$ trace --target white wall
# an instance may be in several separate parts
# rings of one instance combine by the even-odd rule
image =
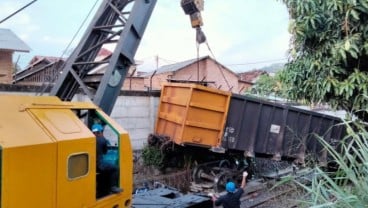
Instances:
[[[111,117],[126,130],[128,131],[131,141],[132,146],[134,150],[141,150],[146,143],[148,135],[154,132],[155,123],[159,102],[159,97],[149,96],[119,96],[115,104],[111,114]],[[78,95],[73,98],[78,101],[84,101],[89,100],[86,96],[82,95]],[[114,138],[113,133],[106,128],[104,134],[108,138]]]
[[[159,97],[145,96],[120,96],[114,106],[111,116],[116,121],[129,132],[133,149],[136,150],[142,149],[147,140],[148,135],[154,132],[154,128],[155,122],[159,101]]]

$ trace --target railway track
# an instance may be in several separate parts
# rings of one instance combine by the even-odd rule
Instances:
[[[304,196],[302,190],[292,183],[287,183],[277,186],[274,185],[283,177],[287,177],[291,175],[296,179],[303,183],[308,183],[313,176],[313,172],[309,169],[303,169],[293,172],[286,169],[283,171],[279,171],[278,173],[286,172],[283,176],[269,174],[265,177],[248,181],[247,185],[244,191],[243,197],[241,199],[241,207],[246,208],[292,208],[299,207],[297,202]],[[137,187],[157,188],[157,184],[160,187],[173,187],[179,190],[183,193],[195,194],[196,195],[205,196],[209,193],[217,193],[221,195],[226,193],[224,192],[219,193],[216,190],[214,183],[209,182],[199,183],[195,183],[191,178],[191,170],[185,170],[177,172],[163,175],[146,177],[136,181],[135,183]]]
[[[294,208],[301,207],[301,202],[306,196],[306,192],[300,187],[295,184],[294,180],[306,185],[310,184],[313,177],[315,177],[313,169],[305,168],[290,173],[283,176],[283,177],[270,179],[265,182],[265,188],[260,189],[255,191],[249,190],[241,199],[242,204],[241,205],[242,208]],[[295,179],[280,185],[276,185],[279,180],[283,180],[284,177],[291,177]],[[249,183],[248,187],[252,185]]]
[[[241,207],[244,208],[270,208],[268,207],[278,208],[297,207],[297,201],[296,203],[297,198],[289,197],[298,190],[295,186],[288,186],[284,185],[282,189],[273,190],[263,189],[256,192],[245,194],[241,199]],[[280,203],[282,202],[283,204]],[[285,205],[288,204],[290,205]]]
[[[275,180],[265,180],[253,180],[248,182],[246,188],[244,189],[244,193],[241,199],[241,207],[246,208],[271,208],[269,207],[277,208],[298,207],[296,200],[300,199],[299,193],[302,192],[295,185],[288,183],[275,188],[271,188],[275,185]],[[200,186],[203,188],[209,187],[209,184],[195,184],[194,186]],[[226,192],[222,192],[217,195],[222,195]],[[210,192],[211,189],[207,189],[206,192]],[[193,183],[191,186],[193,189]],[[298,194],[298,196],[295,195]]]

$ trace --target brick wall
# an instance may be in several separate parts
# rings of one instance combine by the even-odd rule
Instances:
[[[215,82],[208,86],[226,91],[228,91],[237,92],[239,91],[238,87],[238,79],[237,75],[236,75],[215,62],[211,59],[205,59],[201,61],[200,60],[199,65],[195,63],[189,66],[184,69],[177,71],[173,77],[175,79],[189,79],[194,81],[198,81],[198,73],[199,75],[199,80],[205,80],[203,81]]]
[[[152,81],[151,79],[151,76],[145,77],[144,81],[144,85],[148,88],[152,87],[150,88],[153,90],[160,90],[163,84],[166,83],[167,83],[167,79],[171,77],[173,73],[172,72],[169,72],[165,73],[156,74],[152,77]]]
[[[177,71],[173,72],[169,72],[157,74],[153,76],[152,81],[152,88],[155,90],[159,90],[163,84],[167,82],[167,79],[181,80],[192,81],[202,81],[215,82],[208,86],[213,88],[220,89],[226,91],[231,91],[235,93],[239,93],[239,90],[243,88],[243,85],[239,85],[239,80],[237,75],[219,65],[211,59],[207,58],[200,61],[199,64],[195,63]],[[149,77],[145,77],[145,85],[150,87],[150,81],[151,77],[147,76]]]
[[[200,81],[204,79],[206,81],[216,81],[214,80],[209,80],[206,74],[207,74],[208,66],[208,59],[207,59],[199,61],[199,64],[195,63],[186,67],[183,69],[179,70],[174,73],[172,78],[175,79],[180,80],[197,81],[199,80]]]
[[[13,77],[12,79],[13,66],[12,61],[12,57],[13,51],[10,51],[0,50],[0,83],[7,84],[8,84],[12,83]]]
[[[207,59],[207,69],[206,74],[207,80],[212,81],[216,81],[213,87],[214,87],[221,90],[228,91],[237,92],[239,91],[238,80],[238,76],[235,74],[224,68],[220,65],[215,62],[211,61]]]
[[[145,91],[147,90],[144,85],[144,78],[142,77],[126,77],[123,84],[122,90],[126,90],[141,91]]]

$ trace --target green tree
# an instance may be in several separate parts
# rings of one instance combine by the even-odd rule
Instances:
[[[283,93],[284,94],[282,85],[280,81],[280,70],[275,76],[271,76],[267,74],[265,74],[261,75],[253,86],[252,85],[251,92],[253,94],[257,94],[263,96],[268,96],[272,95],[280,97],[283,97]]]
[[[282,77],[282,81],[288,88],[287,94],[290,99],[297,100],[303,99],[312,103],[322,102],[326,102],[335,107],[341,108],[350,111],[355,111],[368,108],[367,96],[368,80],[368,0],[283,0],[289,10],[290,18],[289,30],[292,34],[292,47],[290,50],[290,61],[286,64],[284,73]],[[367,119],[367,110],[356,113],[362,118]]]

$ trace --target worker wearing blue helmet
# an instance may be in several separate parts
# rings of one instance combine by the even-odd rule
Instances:
[[[101,124],[93,124],[92,128],[92,132],[103,132],[103,128]]]
[[[118,183],[118,178],[119,170],[117,166],[113,164],[109,163],[104,160],[104,156],[107,152],[108,151],[109,141],[104,137],[103,132],[103,127],[102,125],[97,123],[98,124],[93,124],[92,128],[91,128],[96,137],[96,169],[99,173],[107,175],[109,177],[109,181],[106,181],[106,183],[109,183],[111,193],[119,193],[123,190],[118,187],[117,181]]]
[[[235,183],[233,182],[229,182],[227,183],[225,189],[226,187],[227,194],[219,197],[214,196],[216,195],[211,194],[212,199],[214,202],[215,206],[219,206],[222,205],[223,207],[224,208],[240,208],[240,199],[243,193],[244,193],[244,189],[246,184],[246,178],[248,174],[246,171],[244,171],[242,180],[241,185],[239,189],[236,189]]]

